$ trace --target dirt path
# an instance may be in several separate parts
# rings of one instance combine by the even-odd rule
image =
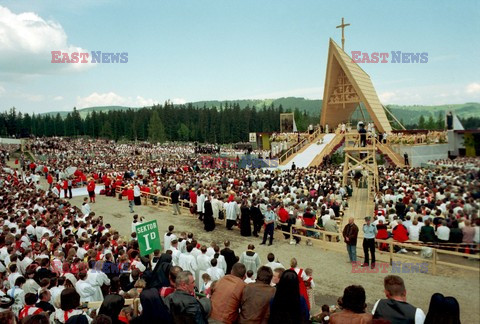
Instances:
[[[348,258],[343,244],[329,243],[316,243],[312,246],[305,246],[305,239],[298,245],[290,245],[287,240],[283,240],[283,235],[276,233],[273,246],[259,245],[260,239],[253,237],[242,237],[237,229],[233,231],[227,231],[223,225],[217,225],[215,231],[207,233],[203,229],[203,224],[185,211],[182,216],[173,216],[169,208],[160,209],[152,206],[136,206],[134,211],[147,220],[156,219],[159,225],[161,238],[170,224],[175,225],[176,232],[193,232],[201,244],[208,244],[213,241],[221,243],[228,238],[237,255],[245,251],[249,243],[253,243],[263,263],[267,262],[266,257],[269,252],[273,252],[281,263],[288,268],[290,258],[296,257],[302,268],[312,267],[316,286],[315,293],[316,306],[312,312],[317,313],[321,305],[325,303],[330,305],[334,303],[348,285],[359,284],[365,288],[367,295],[367,302],[369,311],[377,299],[384,297],[383,288],[383,279],[386,275],[394,272],[393,268],[385,268],[385,273],[352,273],[352,266],[347,263]],[[480,283],[477,273],[470,271],[462,271],[440,266],[436,277],[428,273],[403,273],[399,274],[405,281],[407,289],[407,298],[409,302],[427,312],[431,295],[436,292],[449,296],[454,296],[459,301],[461,310],[461,318],[463,323],[477,323],[480,316],[480,311],[478,305],[480,301]],[[116,198],[101,196],[97,196],[97,203],[91,204],[92,210],[98,215],[102,215],[105,222],[110,224],[124,236],[129,235],[132,221],[132,215],[129,211],[127,200],[120,201]],[[79,207],[82,202],[83,196],[74,198],[70,201]],[[328,251],[323,248],[324,244],[330,244]],[[362,257],[360,245],[357,254]],[[356,210],[351,204],[351,210]],[[471,261],[473,266],[475,261]]]
[[[239,235],[239,230],[227,231],[223,225],[217,225],[215,231],[207,233],[203,229],[203,224],[185,211],[182,216],[173,216],[169,208],[160,209],[152,206],[135,206],[135,212],[149,220],[156,219],[159,225],[161,238],[169,225],[173,224],[177,232],[193,232],[201,244],[208,244],[213,241],[220,243],[227,239],[231,241],[232,247],[238,255],[244,251],[249,243],[254,243],[263,263],[267,262],[266,257],[269,252],[273,252],[277,258],[284,266],[288,266],[290,258],[295,256],[302,268],[311,267],[314,271],[314,278],[316,285],[316,312],[323,303],[331,304],[342,294],[345,287],[354,284],[361,284],[367,291],[367,302],[370,309],[377,299],[384,297],[383,290],[383,279],[388,273],[352,273],[352,266],[346,262],[348,258],[341,243],[331,247],[339,251],[328,251],[321,248],[322,244],[336,244],[334,243],[317,243],[312,247],[306,246],[303,239],[300,245],[289,245],[282,235],[276,233],[273,247],[259,246],[260,239],[252,237],[247,238]],[[423,273],[400,273],[406,284],[409,302],[427,312],[431,295],[436,292],[455,297],[459,300],[462,311],[462,322],[467,323],[472,323],[477,321],[480,315],[478,306],[480,298],[480,289],[478,274],[445,268],[438,272],[442,275],[435,276]],[[105,222],[109,223],[123,235],[128,235],[133,215],[129,212],[127,200],[120,201],[115,198],[102,196],[97,196],[97,203],[92,205],[92,209],[98,215],[104,216]],[[83,197],[72,198],[72,203],[80,205]],[[393,269],[389,268],[385,272],[392,273]]]

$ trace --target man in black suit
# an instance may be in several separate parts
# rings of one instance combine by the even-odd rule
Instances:
[[[230,240],[225,240],[224,243],[225,248],[220,251],[220,254],[223,255],[227,264],[226,274],[230,274],[232,268],[235,263],[237,263],[239,258],[236,256],[234,251],[230,249]]]

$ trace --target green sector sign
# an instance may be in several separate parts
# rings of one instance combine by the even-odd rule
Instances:
[[[143,256],[152,253],[156,250],[161,248],[160,237],[156,219],[151,221],[147,222],[136,226],[136,232],[140,250],[140,254]]]

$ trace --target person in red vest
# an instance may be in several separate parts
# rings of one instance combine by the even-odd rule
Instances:
[[[291,266],[289,270],[293,270],[297,275],[298,280],[299,284],[299,289],[300,295],[304,297],[306,303],[308,308],[309,311],[310,309],[310,302],[308,296],[307,290],[304,282],[308,280],[308,276],[307,276],[302,268],[298,267],[298,264],[296,258],[292,258],[290,262],[290,266]]]
[[[47,179],[48,175],[48,167],[45,165],[43,168],[44,176],[45,174],[45,179]]]
[[[95,203],[95,186],[96,188],[95,181],[92,179],[91,179],[88,184],[87,187],[88,194],[90,199],[90,202]]]
[[[19,320],[21,320],[25,318],[25,317],[33,315],[37,315],[43,312],[43,309],[34,306],[37,300],[37,295],[33,293],[27,293],[24,298],[25,302],[25,306],[19,311],[19,316],[18,314]]]
[[[48,172],[47,178],[47,182],[49,185],[49,190],[51,190],[53,185],[53,178],[51,174],[49,173]]]
[[[62,184],[62,188],[64,191],[64,197],[66,200],[68,193],[68,180],[66,179],[65,178]]]
[[[32,173],[34,173],[36,168],[36,164],[32,161],[29,166],[30,169]]]
[[[134,195],[133,186],[129,185],[127,190],[126,191],[127,196],[129,204],[130,212],[130,213],[134,213],[133,207],[134,203]]]

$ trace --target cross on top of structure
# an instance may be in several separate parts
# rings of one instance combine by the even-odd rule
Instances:
[[[335,27],[337,28],[341,28],[342,30],[342,40],[341,38],[342,44],[342,50],[344,50],[344,45],[345,41],[344,34],[344,28],[351,25],[349,24],[351,23],[345,24],[344,23],[344,17],[342,17],[342,24],[338,26]]]

